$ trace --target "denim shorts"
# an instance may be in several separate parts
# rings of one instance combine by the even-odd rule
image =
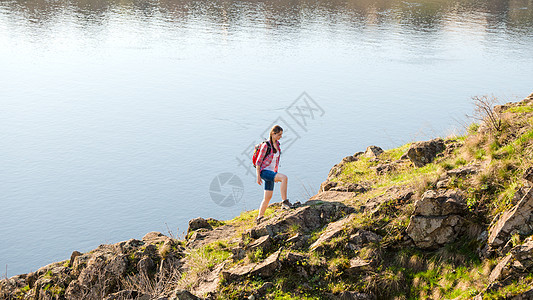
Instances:
[[[274,179],[277,173],[269,170],[262,170],[260,174],[260,177],[265,181],[265,185],[264,189],[269,191],[273,191],[274,187]]]

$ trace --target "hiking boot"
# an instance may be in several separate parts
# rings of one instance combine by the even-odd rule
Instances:
[[[284,209],[290,209],[292,208],[292,204],[290,203],[288,199],[284,200],[281,203],[281,208]]]

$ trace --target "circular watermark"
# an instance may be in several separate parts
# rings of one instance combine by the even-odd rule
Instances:
[[[225,207],[229,207],[233,206],[238,203],[243,198],[244,188],[242,180],[236,175],[232,173],[227,172],[225,173],[221,173],[212,179],[209,191],[211,198],[217,205]]]

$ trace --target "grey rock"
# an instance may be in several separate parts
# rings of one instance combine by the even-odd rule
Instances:
[[[305,205],[288,211],[285,213],[277,215],[244,232],[243,239],[249,238],[256,239],[262,236],[267,235],[274,237],[281,233],[288,232],[294,228],[298,228],[298,232],[307,233],[322,227],[327,224],[332,220],[336,220],[343,216],[347,213],[351,213],[354,209],[341,203],[334,202],[308,201]]]
[[[258,290],[257,288],[257,293],[262,296],[265,295],[268,290],[274,287],[274,284],[271,282],[265,282]]]
[[[199,217],[189,221],[189,226],[187,232],[187,236],[190,232],[203,228],[211,230],[212,228],[206,219]]]
[[[296,264],[294,263],[302,262],[308,260],[309,256],[308,255],[300,254],[301,253],[288,252],[286,256],[286,261],[291,264]]]
[[[244,247],[236,247],[231,249],[232,253],[232,259],[233,261],[237,261],[242,259],[246,256],[246,252]]]
[[[383,164],[380,164],[375,167],[376,173],[378,175],[383,175],[392,172],[396,170],[396,165],[393,163],[387,163]]]
[[[450,178],[443,178],[445,179],[441,179],[437,181],[436,186],[437,189],[443,189],[447,188],[450,181]]]
[[[310,235],[304,235],[300,233],[297,233],[297,234],[289,238],[286,242],[287,245],[290,250],[294,250],[297,249],[302,248],[310,237]]]
[[[71,255],[69,263],[69,267],[72,267],[74,261],[76,257],[77,257],[81,255],[82,255],[82,253],[78,251],[73,251]]]
[[[328,189],[332,191],[347,192],[362,193],[366,191],[365,187],[364,187],[361,185],[354,183],[340,183]]]
[[[328,175],[327,179],[330,180],[337,177],[341,174],[344,167],[344,163],[342,161],[341,163],[334,165],[329,172]]]
[[[453,241],[463,229],[464,218],[461,216],[465,214],[465,200],[462,192],[451,190],[438,191],[430,190],[423,194],[422,198],[416,201],[414,211],[407,229],[407,233],[417,247],[428,249],[434,249]]]
[[[247,276],[251,273],[255,266],[254,264],[249,264],[247,265],[243,265],[234,267],[231,269],[222,271],[222,275],[225,281],[234,281],[238,280]]]
[[[232,281],[239,280],[245,277],[250,276],[259,276],[265,278],[273,276],[275,272],[280,266],[279,258],[281,251],[281,249],[267,257],[263,262],[258,263],[239,266],[233,268],[229,270],[222,271],[223,278],[227,281]]]
[[[155,272],[156,268],[156,266],[152,260],[152,259],[148,257],[144,257],[137,263],[137,267],[138,271],[145,274],[149,274]]]
[[[368,147],[367,146],[366,152],[365,150],[364,156],[370,158],[377,158],[380,154],[384,152],[382,148],[373,145]]]
[[[109,262],[105,268],[106,271],[111,273],[117,276],[122,276],[126,273],[129,263],[129,261],[127,255],[121,254],[115,257]]]
[[[450,170],[446,172],[447,176],[452,176],[465,177],[463,176],[479,173],[479,172],[481,168],[479,165],[474,164],[472,165],[464,166],[456,169]]]
[[[357,161],[358,158],[353,156],[347,156],[345,157],[344,157],[342,161],[346,163],[346,162],[350,162]]]
[[[173,253],[171,253],[164,258],[163,258],[160,264],[159,268],[159,272],[164,272],[167,274],[171,274],[177,270],[180,270],[184,263],[182,259],[180,259],[180,257]]]
[[[337,186],[338,184],[338,182],[327,180],[323,182],[320,187],[319,192],[329,191],[332,188]]]
[[[263,277],[269,277],[273,276],[276,270],[278,269],[279,265],[279,259],[281,251],[281,249],[276,252],[272,254],[264,261],[255,266],[251,274],[253,277],[253,275],[257,275]]]
[[[349,243],[353,245],[357,246],[358,249],[362,248],[365,245],[369,243],[378,243],[382,240],[381,236],[375,233],[369,231],[363,230],[359,230],[358,232],[354,234],[349,237]]]
[[[498,221],[493,228],[491,228],[488,241],[489,246],[494,249],[497,249],[505,245],[508,241],[513,233],[517,233],[527,235],[533,233],[533,225],[531,221],[533,217],[533,188],[530,188],[527,193],[515,206],[501,215]]]
[[[421,167],[427,164],[432,162],[438,153],[442,152],[446,147],[443,140],[439,138],[428,141],[412,143],[410,147],[407,152],[407,156],[413,163],[417,167]]]
[[[166,236],[159,232],[148,232],[142,239],[142,241],[146,243],[150,243],[153,244],[163,242],[168,242],[172,240],[170,237]]]
[[[123,254],[131,253],[133,251],[145,245],[145,242],[135,239],[129,239],[131,240],[121,242],[114,245],[113,246],[115,249],[114,248],[113,252],[119,252]],[[104,251],[104,248],[100,250]],[[108,250],[111,251],[111,249]]]
[[[267,253],[273,245],[273,240],[269,235],[265,235],[256,240],[250,244],[246,247],[247,252],[252,252],[257,250],[258,249],[262,249],[263,253]]]
[[[508,254],[504,257],[492,271],[489,277],[489,281],[493,283],[503,279],[515,279],[526,274],[528,274],[533,266],[533,237],[530,237],[525,240],[523,244],[517,246],[510,250]]]
[[[350,260],[350,266],[344,271],[347,273],[352,274],[370,271],[372,270],[371,263],[372,262],[366,261],[358,257],[357,257]]]
[[[345,226],[348,223],[356,216],[352,214],[342,219],[328,224],[327,228],[325,230],[315,242],[308,248],[312,251],[320,251],[324,250],[325,246],[333,239],[339,236],[344,232]]]
[[[463,218],[457,215],[441,216],[413,216],[410,217],[410,222],[407,228],[407,232],[417,247],[427,249],[435,249],[455,240],[459,233],[463,222]]]
[[[193,233],[189,238],[187,242],[187,248],[192,248],[196,249],[207,244],[218,240],[225,239],[235,234],[235,230],[233,226],[229,225],[224,225],[216,228],[215,229],[209,230],[202,228],[195,231]]]
[[[452,190],[440,191],[428,190],[423,194],[421,199],[416,201],[415,204],[414,215],[429,216],[442,216],[455,214],[460,215],[464,214],[465,210],[465,198],[461,192]]]

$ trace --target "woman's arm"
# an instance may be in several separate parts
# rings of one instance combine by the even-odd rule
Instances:
[[[260,185],[262,184],[262,180],[260,176],[260,165],[257,165],[256,168],[257,179],[257,183]]]

